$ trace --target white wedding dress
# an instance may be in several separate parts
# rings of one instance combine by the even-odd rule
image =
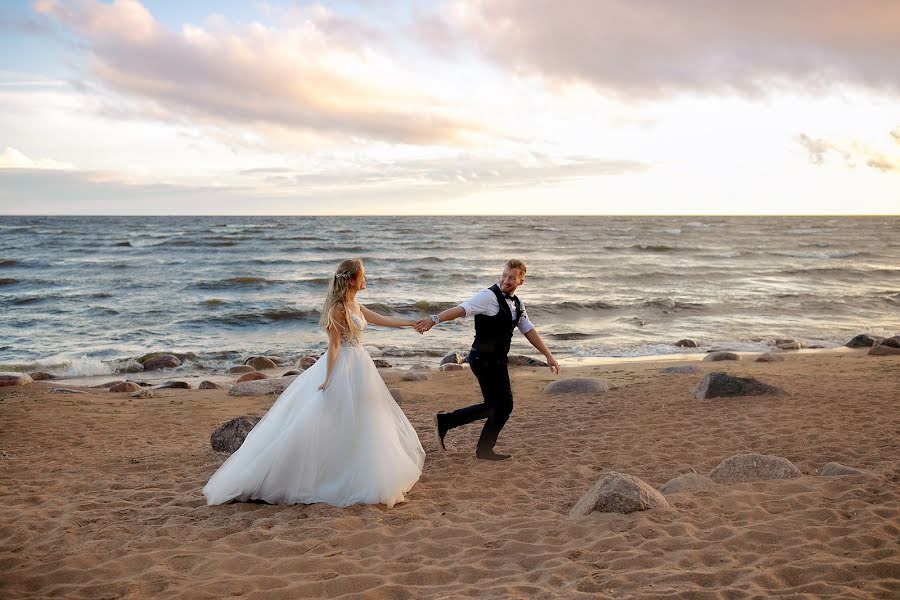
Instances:
[[[248,435],[242,445],[217,470],[202,490],[210,506],[234,500],[261,500],[272,504],[325,503],[341,507],[360,503],[393,505],[404,500],[404,494],[420,479],[425,453],[414,429],[389,392],[368,353],[361,345],[359,337],[351,337],[344,332],[329,387],[323,391],[318,389],[327,374],[327,358],[323,357],[292,382]],[[353,313],[352,317],[361,331],[366,325],[365,319]]]

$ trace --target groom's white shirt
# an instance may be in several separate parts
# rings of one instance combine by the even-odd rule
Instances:
[[[460,305],[464,310],[466,318],[473,315],[483,314],[489,316],[493,316],[499,313],[500,309],[496,296],[492,290],[486,288],[476,293]],[[523,314],[517,325],[521,333],[524,334],[535,328],[528,318],[524,303],[520,298],[519,300]],[[512,318],[515,319],[517,313],[514,301],[510,299],[505,299],[508,305],[512,314]]]

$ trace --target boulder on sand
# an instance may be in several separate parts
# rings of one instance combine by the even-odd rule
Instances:
[[[386,359],[381,358],[372,359],[376,367],[377,368],[393,368],[393,363]]]
[[[697,342],[691,339],[684,338],[675,342],[675,346],[682,347],[693,348],[697,348],[698,346]]]
[[[887,345],[884,343],[873,345],[866,355],[871,356],[887,356],[900,355],[900,347],[895,347]]]
[[[190,383],[183,381],[168,381],[155,387],[158,389],[191,389]]]
[[[237,417],[223,423],[216,428],[211,435],[210,441],[213,449],[218,452],[222,452],[233,453],[241,446],[247,435],[262,418],[255,415],[245,415]]]
[[[710,478],[694,472],[689,472],[678,476],[670,480],[659,488],[660,493],[666,496],[678,493],[694,491],[708,488],[716,484]]]
[[[462,364],[464,361],[464,356],[460,353],[456,352],[452,352],[445,355],[440,361],[440,365],[448,364]]]
[[[877,343],[881,342],[884,338],[880,336],[876,336],[868,334],[860,334],[855,336],[845,344],[846,347],[855,348],[871,347]]]
[[[145,371],[168,369],[176,368],[182,364],[181,360],[175,356],[170,354],[164,354],[151,358],[142,363]]]
[[[221,389],[222,386],[214,382],[207,380],[205,380],[200,382],[198,389]]]
[[[602,476],[597,482],[573,507],[569,512],[569,517],[583,516],[595,511],[604,512],[630,513],[659,507],[664,508],[668,507],[668,502],[660,493],[648,484],[636,477],[630,475],[609,471]]]
[[[772,353],[764,353],[755,359],[755,362],[783,362],[785,359],[783,355]]]
[[[304,370],[308,369],[316,363],[318,359],[314,356],[307,355],[302,357],[297,361],[296,366]]]
[[[242,382],[234,384],[227,393],[231,396],[261,396],[271,394],[280,394],[295,380],[297,376],[291,376],[289,377],[270,378],[259,380]]]
[[[236,383],[240,383],[253,381],[267,379],[270,377],[263,373],[255,371],[251,371],[242,375],[238,378]]]
[[[522,367],[526,366],[531,367],[546,367],[549,365],[544,361],[523,355],[510,355],[508,358],[508,367]]]
[[[117,393],[126,392],[130,393],[142,390],[141,386],[134,382],[127,381],[111,386],[108,391],[113,393]]]
[[[707,399],[725,397],[755,396],[766,395],[780,395],[785,393],[778,388],[761,382],[755,379],[739,377],[720,372],[713,372],[705,375],[693,391],[696,399]]]
[[[233,374],[240,374],[253,372],[256,370],[252,366],[246,365],[238,365],[232,367],[228,369],[228,373]]]
[[[709,477],[718,484],[730,484],[763,480],[789,479],[799,477],[801,474],[799,470],[792,462],[785,458],[777,456],[754,453],[733,456],[724,460],[710,472]]]
[[[52,380],[58,378],[54,375],[46,372],[37,371],[30,373],[30,377],[31,377],[33,381],[41,381]]]
[[[25,373],[13,372],[0,372],[0,387],[15,386],[23,386],[34,382],[31,376]]]
[[[716,351],[708,354],[703,360],[708,362],[719,361],[724,361],[729,360],[736,361],[741,360],[740,356],[736,353],[727,351]]]
[[[254,370],[261,371],[259,370],[273,369],[277,367],[277,365],[274,361],[267,357],[261,356],[255,356],[247,359],[244,364],[253,367]]]
[[[610,389],[609,384],[602,380],[597,378],[567,378],[554,381],[546,385],[543,390],[543,394],[576,394],[605,393]]]

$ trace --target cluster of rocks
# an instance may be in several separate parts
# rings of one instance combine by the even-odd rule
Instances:
[[[802,476],[799,468],[787,459],[779,456],[750,453],[732,456],[722,461],[706,476],[693,472],[682,474],[663,484],[658,490],[635,476],[613,471],[605,472],[597,482],[571,509],[569,515],[575,517],[587,515],[593,512],[605,512],[628,513],[658,508],[669,508],[670,504],[665,496],[707,489],[717,485],[731,485],[755,481],[791,479]],[[870,475],[864,471],[830,461],[819,470],[820,476]]]
[[[900,335],[887,338],[868,334],[859,334],[845,344],[849,348],[870,348],[868,355],[873,356],[877,356],[900,355]]]

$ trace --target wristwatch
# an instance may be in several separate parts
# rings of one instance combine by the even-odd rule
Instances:
[[[440,324],[441,321],[440,320],[439,316],[436,314],[434,314],[430,316],[431,321],[436,325]]]

